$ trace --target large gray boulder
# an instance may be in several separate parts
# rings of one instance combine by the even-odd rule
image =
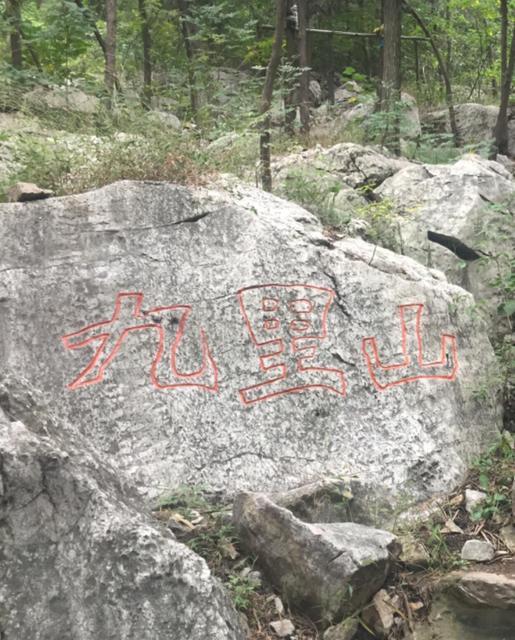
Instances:
[[[241,493],[235,499],[233,520],[240,539],[246,551],[256,557],[259,565],[289,604],[308,614],[324,626],[332,625],[364,606],[383,585],[391,567],[401,550],[394,535],[385,531],[350,522],[309,524],[298,519],[288,510],[278,506],[263,494]]]
[[[474,103],[465,103],[455,106],[456,121],[462,142],[468,145],[474,145],[488,149],[494,140],[494,131],[500,107],[493,105],[485,105]],[[422,122],[423,127],[427,132],[440,134],[444,133],[451,134],[449,114],[448,109],[443,109],[426,113]],[[509,123],[509,152],[510,156],[515,156],[515,118],[510,118]]]
[[[474,155],[467,155],[452,165],[413,165],[404,168],[379,186],[376,191],[377,195],[393,204],[400,217],[394,219],[395,232],[389,236],[395,240],[389,246],[393,249],[412,257],[427,266],[443,270],[451,281],[467,288],[493,317],[501,301],[498,289],[492,284],[500,272],[507,269],[515,241],[513,218],[515,214],[515,182],[509,172],[499,164]],[[492,258],[478,254],[484,258],[469,263],[466,269],[460,258],[446,248],[429,241],[427,237],[428,230],[455,237],[471,248],[489,254]]]
[[[78,114],[89,115],[94,115],[99,109],[101,104],[100,99],[93,95],[87,94],[81,90],[75,87],[57,87],[38,87],[25,94],[24,98],[24,102],[27,107],[32,110],[39,111],[46,109],[68,111]]]
[[[157,526],[143,511],[136,496],[116,468],[99,460],[89,443],[69,423],[53,420],[35,403],[32,394],[11,379],[0,381],[0,557],[2,572],[0,587],[0,635],[5,640],[152,640],[172,637],[177,640],[244,640],[237,615],[218,581],[212,577],[205,562],[185,546],[177,542],[169,530]]]
[[[185,482],[223,489],[279,490],[319,476],[354,475],[370,484],[370,497],[382,491],[403,499],[418,499],[443,490],[460,479],[471,459],[498,435],[499,415],[495,395],[479,404],[477,392],[485,371],[495,363],[494,353],[476,318],[468,313],[469,294],[411,259],[352,238],[331,243],[314,216],[297,206],[246,186],[229,191],[187,188],[163,183],[122,182],[81,195],[0,207],[0,352],[4,367],[14,369],[43,391],[62,420],[76,424],[86,439],[151,495]]]

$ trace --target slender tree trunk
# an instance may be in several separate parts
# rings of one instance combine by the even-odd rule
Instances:
[[[109,96],[110,106],[112,106],[112,101],[116,84],[116,79],[117,75],[116,70],[117,23],[117,0],[106,0],[106,33],[105,44],[106,50],[105,63],[105,83]]]
[[[299,64],[301,68],[301,73],[299,87],[299,101],[300,111],[301,131],[305,136],[309,135],[310,122],[309,103],[309,69],[307,33],[307,0],[297,0],[299,24]]]
[[[152,45],[150,28],[148,12],[147,11],[146,0],[138,0],[138,5],[141,22],[141,29],[143,53],[143,100],[142,100],[144,108],[149,109],[151,108],[152,91]]]
[[[500,0],[501,33],[500,44],[501,49],[500,53],[501,61],[501,83],[502,83],[507,69],[508,61],[508,23],[509,15],[508,0]]]
[[[12,66],[17,69],[21,70],[23,65],[22,56],[21,14],[21,0],[6,0],[6,4],[7,16],[9,21],[10,33],[9,40],[10,38],[11,60]]]
[[[393,114],[392,123],[388,126],[386,143],[395,153],[400,154],[400,141],[399,118],[396,114],[401,98],[401,34],[402,12],[402,0],[384,0],[384,55],[382,81],[382,91],[381,110],[386,113]]]
[[[292,68],[296,68],[298,64],[297,27],[297,21],[292,16],[292,8],[295,4],[295,0],[288,0],[287,17],[285,34],[286,36],[286,50],[288,61],[291,64]],[[295,125],[297,106],[297,88],[296,84],[290,89],[285,96],[285,129],[288,134],[293,136],[295,132]]]
[[[511,37],[511,45],[506,67],[505,72],[502,79],[500,108],[494,132],[495,134],[495,142],[496,152],[504,155],[508,155],[509,149],[509,142],[508,127],[509,123],[508,116],[509,103],[511,90],[515,68],[515,25]]]
[[[424,21],[418,13],[408,2],[404,1],[404,5],[408,11],[413,17],[428,39],[438,63],[440,73],[444,82],[446,101],[449,113],[450,125],[454,140],[456,146],[460,146],[461,142],[459,131],[457,126],[451,81],[444,59],[432,35]]]
[[[288,3],[288,0],[276,0],[276,13],[274,38],[270,60],[267,67],[264,85],[261,98],[260,109],[260,113],[263,119],[261,124],[260,145],[261,176],[262,188],[267,191],[272,191],[272,185],[270,147],[270,129],[271,125],[270,110],[272,100],[274,80],[280,63],[282,51]]]
[[[178,6],[180,14],[181,28],[186,55],[188,62],[188,80],[190,96],[190,102],[193,118],[197,119],[200,107],[200,98],[197,86],[195,68],[195,57],[194,48],[191,39],[193,32],[188,5],[188,0],[178,0]]]

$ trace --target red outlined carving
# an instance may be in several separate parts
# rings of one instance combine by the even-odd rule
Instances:
[[[117,354],[126,338],[131,332],[151,329],[157,332],[158,342],[157,349],[150,368],[151,383],[160,390],[195,387],[214,392],[218,391],[218,372],[216,364],[210,352],[204,330],[200,329],[201,365],[197,370],[187,373],[179,371],[177,367],[177,356],[193,308],[188,305],[177,305],[153,308],[148,311],[142,311],[143,293],[125,292],[117,294],[114,311],[111,319],[89,325],[78,331],[62,336],[64,347],[73,351],[94,343],[98,345],[94,355],[88,364],[67,387],[72,390],[99,383],[104,379],[105,371]]]
[[[259,370],[272,376],[262,382],[239,390],[242,403],[248,405],[291,393],[297,393],[312,389],[323,389],[345,397],[346,391],[345,373],[341,370],[316,366],[315,359],[320,343],[327,338],[327,318],[335,294],[331,289],[305,284],[267,284],[243,288],[237,292],[241,312],[253,343],[261,352],[259,356]]]
[[[455,335],[443,334],[441,338],[441,345],[440,358],[432,362],[424,362],[423,353],[423,346],[421,332],[422,316],[424,309],[424,304],[399,305],[401,332],[401,340],[403,360],[397,364],[383,364],[379,357],[376,338],[372,337],[364,338],[362,342],[362,351],[374,386],[380,391],[384,391],[389,388],[423,379],[443,380],[452,381],[456,379],[458,368],[457,343]]]

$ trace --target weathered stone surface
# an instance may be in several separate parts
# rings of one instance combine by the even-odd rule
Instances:
[[[454,589],[459,596],[465,601],[473,605],[478,605],[502,609],[509,609],[515,611],[515,573],[512,571],[508,573],[498,573],[478,571],[471,571],[458,574]]]
[[[336,625],[332,626],[325,630],[323,637],[323,640],[353,640],[359,628],[359,622],[357,618],[350,618]]]
[[[254,554],[269,580],[275,585],[291,605],[322,620],[325,625],[337,622],[344,616],[351,614],[366,603],[383,584],[389,571],[391,559],[400,553],[400,547],[392,533],[353,523],[326,523],[308,524],[298,519],[288,510],[277,506],[263,494],[244,493],[237,495],[234,506],[233,519],[241,541],[248,552]]]
[[[488,542],[480,540],[467,540],[463,546],[461,553],[461,557],[463,560],[477,562],[485,562],[493,559],[495,551],[493,546]]]
[[[394,222],[396,233],[391,235],[390,247],[414,258],[423,264],[443,270],[451,281],[465,287],[494,314],[501,300],[497,297],[491,283],[498,274],[498,268],[494,260],[469,262],[465,269],[462,264],[462,260],[448,249],[428,240],[427,233],[431,231],[457,238],[469,247],[496,256],[504,252],[510,253],[515,243],[515,232],[511,217],[503,211],[515,211],[515,181],[501,164],[468,154],[452,165],[414,165],[404,168],[379,186],[376,193],[394,204],[399,216]]]
[[[515,525],[515,478],[514,478],[511,491],[512,501],[512,516],[514,527]]]
[[[482,145],[486,147],[493,143],[495,126],[499,110],[498,106],[473,103],[455,105],[456,119],[462,142],[469,145]],[[433,133],[451,133],[448,109],[427,113],[424,117],[422,125],[425,129]],[[509,122],[509,155],[515,155],[515,119],[511,118]]]
[[[400,543],[402,547],[402,552],[400,558],[402,562],[408,566],[421,568],[427,566],[430,560],[429,553],[419,540],[409,531],[408,531],[403,533],[403,532],[397,534]]]
[[[34,183],[19,182],[10,187],[7,193],[7,198],[9,202],[27,202],[37,200],[45,199],[53,196],[55,194],[50,190],[41,188]]]
[[[88,442],[68,423],[56,421],[35,404],[31,393],[14,380],[1,380],[0,385],[0,556],[2,571],[0,587],[0,635],[6,640],[32,639],[37,640],[147,640],[170,637],[182,640],[244,640],[237,615],[218,581],[212,577],[204,561],[183,545],[178,543],[167,529],[156,526],[138,505],[138,498],[117,469],[100,461]]]
[[[295,633],[295,627],[292,622],[288,619],[282,619],[280,620],[271,622],[270,626],[274,632],[278,637],[283,638],[289,637]]]
[[[489,566],[488,571],[462,571],[451,574],[434,585],[434,595],[429,617],[428,624],[417,624],[413,635],[408,637],[412,640],[507,640],[512,638],[515,609],[515,573],[513,560]]]
[[[86,93],[76,88],[66,87],[55,87],[51,88],[39,87],[24,95],[24,102],[30,107],[37,110],[44,109],[50,109],[65,110],[87,115],[92,115],[97,112],[100,106],[100,100],[95,96]]]
[[[499,415],[494,392],[489,401],[479,405],[474,390],[486,368],[495,362],[493,351],[476,318],[468,312],[469,295],[414,261],[355,239],[329,242],[315,217],[299,207],[249,187],[233,187],[231,191],[191,189],[167,184],[122,182],[83,195],[0,207],[0,352],[4,368],[13,368],[44,392],[63,420],[73,422],[106,459],[112,459],[152,496],[180,483],[190,482],[220,489],[280,490],[323,476],[353,475],[369,485],[369,499],[380,493],[421,499],[460,481],[469,461],[498,436]],[[299,310],[313,306],[314,348],[313,370],[298,371],[300,339],[304,325],[290,307],[296,299],[308,299]],[[260,357],[269,353],[268,336],[283,341],[286,376],[272,383],[278,372],[260,369]],[[414,365],[383,370],[374,360],[374,337],[382,363],[403,363],[400,311],[405,314],[408,356]],[[279,317],[285,322],[276,332],[272,321],[261,337],[264,319],[273,315],[262,310],[262,297],[280,302]],[[442,363],[418,367],[418,358]],[[416,322],[424,350],[418,355]],[[111,320],[118,300],[119,320]],[[168,340],[165,357],[159,339]],[[110,337],[103,350],[104,331]]]

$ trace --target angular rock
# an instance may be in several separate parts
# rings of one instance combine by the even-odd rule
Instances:
[[[515,525],[509,524],[503,527],[502,527],[499,533],[502,540],[508,549],[510,553],[515,554]]]
[[[488,542],[480,540],[467,540],[463,546],[461,553],[461,557],[463,560],[477,562],[486,562],[492,560],[495,554],[494,547]]]
[[[514,478],[511,491],[512,501],[512,516],[514,527],[515,525],[515,478]]]
[[[323,640],[353,640],[359,628],[359,622],[357,618],[350,618],[338,624],[339,625],[332,626],[325,630],[323,637]]]
[[[292,622],[288,619],[282,619],[280,620],[271,622],[270,626],[274,632],[278,637],[283,638],[289,637],[295,633],[295,627]]]
[[[375,497],[391,511],[398,495],[416,501],[460,483],[469,461],[498,438],[498,397],[492,389],[491,404],[479,404],[473,390],[486,369],[495,365],[495,355],[479,321],[467,311],[472,297],[414,261],[354,238],[331,242],[315,217],[304,209],[256,189],[235,185],[228,188],[194,189],[163,183],[121,182],[96,191],[33,203],[20,216],[20,204],[0,205],[0,350],[3,368],[16,370],[36,388],[40,387],[64,421],[74,423],[107,463],[111,458],[151,497],[179,484],[194,483],[221,490],[257,488],[264,491],[282,490],[323,476],[351,475],[369,488],[369,513],[375,518]],[[270,337],[282,341],[284,353],[265,362],[284,364],[284,377],[260,366],[271,350]],[[311,368],[304,369],[298,347],[315,347]],[[402,366],[403,325],[409,338],[405,344],[410,365]],[[302,341],[308,326],[302,320],[309,313],[315,335]],[[277,318],[262,307],[279,305]],[[417,331],[423,347],[419,355]],[[385,369],[381,364],[402,365]]]
[[[392,533],[352,523],[327,523],[307,524],[298,519],[289,511],[276,505],[263,494],[240,493],[235,500],[233,518],[240,540],[248,552],[256,555],[259,564],[268,578],[290,604],[306,613],[310,613],[327,624],[338,622],[343,616],[351,614],[366,603],[382,586],[388,573],[392,559],[397,557],[400,552],[400,547]]]
[[[467,513],[471,514],[482,504],[487,497],[486,492],[469,489],[465,489],[465,506]]]
[[[1,632],[6,640],[22,638],[72,640],[147,640],[168,637],[184,640],[244,640],[237,614],[218,581],[212,577],[205,562],[185,546],[177,542],[169,531],[156,525],[139,504],[140,500],[117,469],[100,462],[90,444],[75,431],[73,425],[55,420],[35,404],[31,393],[20,382],[5,380],[0,383],[0,547],[2,578],[0,586]]]
[[[147,118],[157,124],[161,124],[168,128],[176,130],[181,130],[182,127],[180,119],[172,113],[158,110],[148,111]]]
[[[447,248],[428,240],[428,230],[456,238],[475,251],[479,250],[493,256],[511,252],[515,242],[515,230],[506,211],[513,210],[515,199],[515,182],[509,172],[498,163],[472,155],[468,155],[451,165],[414,165],[403,168],[381,184],[376,191],[377,195],[393,203],[399,216],[392,221],[393,232],[382,241],[389,247],[410,256],[427,266],[443,270],[451,281],[461,285],[473,293],[476,299],[485,304],[491,315],[497,317],[497,307],[502,302],[491,283],[498,276],[498,266],[495,260],[475,260],[467,263],[464,269],[463,260]],[[477,253],[479,257],[485,258],[484,253]]]
[[[466,602],[476,606],[484,606],[492,608],[511,610],[515,611],[515,573],[506,574],[501,572],[497,573],[477,571],[460,573],[453,590]]]
[[[361,615],[364,622],[373,632],[377,638],[383,639],[388,637],[394,625],[394,610],[389,595],[383,588],[375,594],[370,604],[365,607]]]
[[[428,565],[430,558],[426,548],[415,537],[410,531],[405,533],[399,533],[398,536],[399,541],[402,547],[402,552],[400,558],[403,563],[411,567],[425,567]]]
[[[32,183],[19,182],[10,187],[7,193],[7,198],[9,202],[25,202],[44,199],[54,196],[54,194],[51,190],[43,189]]]

